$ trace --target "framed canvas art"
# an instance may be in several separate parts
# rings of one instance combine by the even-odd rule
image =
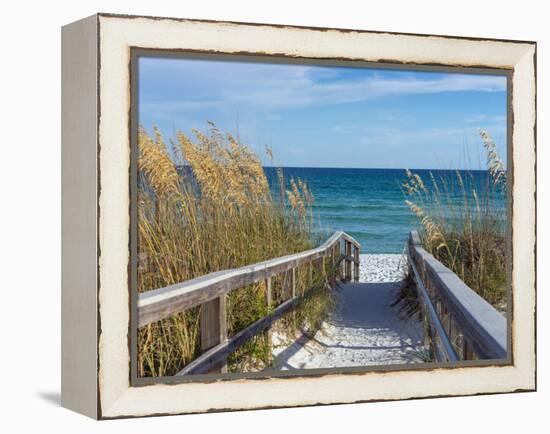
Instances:
[[[62,32],[62,220],[62,405],[96,419],[527,391],[536,389],[535,320],[535,217],[536,43],[530,42],[99,14],[65,26]]]

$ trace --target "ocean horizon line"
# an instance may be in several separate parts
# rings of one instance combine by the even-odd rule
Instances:
[[[275,166],[269,165],[262,165],[261,168],[276,169],[319,169],[342,170],[400,170],[404,171],[408,170],[413,171],[436,171],[443,172],[441,171],[452,172],[458,171],[463,172],[488,172],[488,169],[449,169],[427,168],[421,168],[381,167],[342,167],[320,166],[285,166],[279,165]],[[187,164],[182,164],[175,166],[178,168],[191,167]]]
[[[390,167],[392,168],[384,167],[341,167],[319,166],[272,166],[262,165],[263,168],[277,169],[279,168],[283,169],[287,168],[292,169],[320,169],[343,170],[400,170],[404,171],[408,170],[413,171],[449,171],[453,172],[457,170],[463,172],[465,171],[470,172],[488,172],[488,169],[449,169],[427,168],[412,168]]]

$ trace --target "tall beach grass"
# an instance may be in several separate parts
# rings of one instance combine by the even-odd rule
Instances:
[[[424,248],[453,271],[470,287],[500,311],[505,311],[507,301],[506,280],[506,231],[507,219],[505,202],[507,185],[506,171],[499,156],[494,142],[485,130],[479,130],[480,136],[487,155],[487,172],[477,173],[456,171],[449,176],[434,176],[431,172],[428,180],[424,179],[417,174],[407,170],[407,175],[402,187],[406,197],[406,204],[417,217],[420,223],[420,235]]]
[[[174,141],[167,143],[156,128],[151,135],[144,129],[139,130],[138,193],[138,291],[143,292],[181,282],[212,272],[233,268],[309,249],[318,241],[313,238],[311,207],[313,196],[304,181],[291,179],[287,182],[282,171],[278,170],[279,198],[272,197],[259,157],[247,147],[228,134],[224,135],[212,123],[207,132],[194,131],[194,139],[178,132]],[[200,354],[200,306],[138,329],[138,376],[172,376]],[[288,331],[318,327],[334,300],[319,273],[329,274],[329,269],[311,274],[305,269],[297,269],[297,291],[307,299],[296,312],[283,318],[279,325]],[[260,283],[231,292],[227,301],[228,335],[233,335],[268,313],[264,284]],[[271,349],[265,332],[255,338],[230,357],[229,369],[235,371],[264,369],[269,366]],[[273,280],[274,307],[283,300],[283,276]]]

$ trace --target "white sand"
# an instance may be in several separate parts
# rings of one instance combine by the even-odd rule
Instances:
[[[374,283],[375,282],[399,282],[405,277],[407,262],[406,256],[399,254],[362,254],[360,257],[360,282]]]
[[[337,311],[333,312],[313,338],[302,337],[292,344],[286,346],[281,336],[273,335],[273,342],[282,346],[274,349],[274,369],[298,369],[344,367],[415,363],[421,362],[423,334],[422,327],[418,320],[399,317],[396,308],[391,306],[404,274],[405,261],[402,255],[383,254],[361,255],[360,282],[343,284],[338,290],[341,302]]]

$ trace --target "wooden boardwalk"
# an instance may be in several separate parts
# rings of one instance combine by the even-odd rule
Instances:
[[[361,366],[414,363],[429,360],[440,362],[454,362],[464,360],[501,360],[507,358],[507,323],[505,318],[447,268],[422,248],[418,234],[411,232],[406,248],[410,275],[414,278],[422,321],[400,317],[392,304],[399,286],[397,282],[360,282],[360,244],[345,232],[337,231],[317,248],[238,268],[216,272],[170,286],[139,294],[137,302],[137,317],[132,319],[133,327],[143,327],[191,308],[200,306],[200,339],[201,355],[184,367],[177,375],[227,372],[227,357],[259,333],[270,329],[286,313],[300,306],[311,286],[299,290],[296,277],[301,268],[309,274],[309,285],[316,281],[340,291],[341,302],[339,309],[333,313],[313,339],[289,342],[282,351],[275,349],[276,369]],[[268,314],[230,337],[227,332],[226,298],[231,291],[263,282],[265,301]],[[274,294],[273,279],[279,279],[280,283]],[[428,342],[427,354],[423,342]]]
[[[302,337],[286,348],[275,348],[275,369],[305,369],[331,367],[344,367],[420,363],[424,361],[425,351],[423,346],[424,336],[422,324],[417,318],[406,318],[398,313],[398,309],[391,306],[400,287],[400,282],[379,282],[363,283],[344,283],[338,291],[340,300],[338,309],[329,317],[312,339]]]
[[[304,301],[306,288],[298,294],[296,274],[299,267],[307,267],[311,283],[316,279],[323,285],[330,285],[329,274],[336,272],[334,279],[347,282],[359,280],[359,268],[360,244],[352,237],[341,231],[337,231],[318,247],[305,251],[233,269],[220,271],[166,287],[149,291],[138,295],[137,310],[137,326],[142,327],[194,307],[200,306],[200,344],[202,354],[183,368],[177,375],[227,372],[227,357],[259,333],[267,329],[287,312],[297,307]],[[270,313],[229,337],[227,331],[226,298],[231,291],[264,282],[266,307]],[[274,306],[273,281],[276,277],[282,280],[280,291],[278,305]]]

